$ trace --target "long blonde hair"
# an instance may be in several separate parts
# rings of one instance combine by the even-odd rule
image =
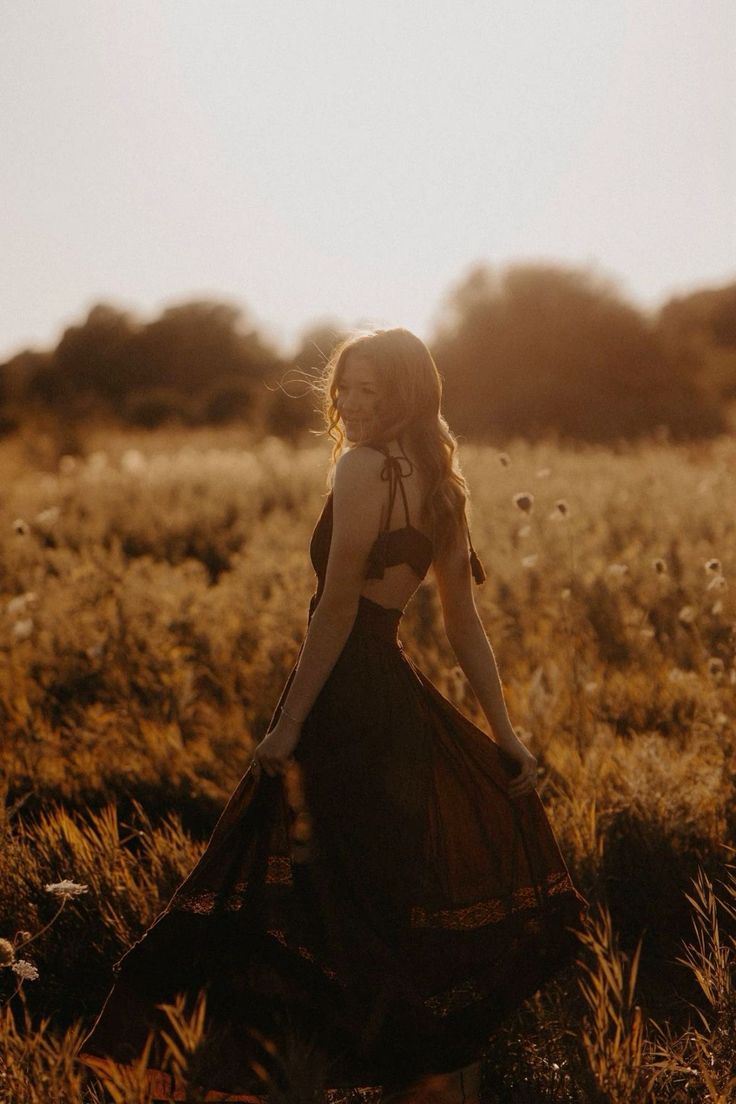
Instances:
[[[407,329],[399,328],[356,331],[343,339],[333,350],[315,387],[322,397],[322,409],[327,435],[333,440],[332,461],[328,475],[328,485],[332,486],[335,465],[343,450],[345,436],[342,432],[337,404],[337,392],[348,356],[356,351],[376,369],[380,388],[375,431],[368,441],[372,444],[383,445],[397,437],[410,448],[426,478],[426,493],[421,511],[421,521],[432,535],[436,550],[443,551],[451,543],[458,528],[466,526],[470,491],[460,468],[456,440],[441,412],[442,381],[432,355],[424,343]]]

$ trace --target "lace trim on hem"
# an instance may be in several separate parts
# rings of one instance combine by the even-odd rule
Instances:
[[[248,879],[236,883],[227,895],[223,896],[222,891],[208,890],[177,894],[172,899],[169,908],[201,914],[209,914],[216,908],[227,911],[239,911],[245,903],[248,884]],[[292,861],[288,856],[270,855],[268,860],[266,884],[291,885],[293,880]]]
[[[421,906],[414,906],[411,911],[411,927],[416,928],[439,928],[457,930],[478,928],[490,923],[502,921],[516,911],[540,906],[546,896],[575,892],[572,882],[567,872],[552,872],[547,879],[546,891],[532,886],[522,887],[506,897],[500,897],[474,903],[466,907],[429,910]]]
[[[338,975],[336,971],[319,960],[311,950],[305,946],[300,944],[296,945],[289,943],[286,934],[283,929],[273,928],[269,928],[266,932],[274,938],[287,949],[292,951],[314,964],[318,966],[323,973],[332,980],[338,980]]]

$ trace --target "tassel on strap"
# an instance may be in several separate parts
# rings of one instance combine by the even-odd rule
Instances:
[[[478,586],[486,580],[486,573],[481,561],[473,547],[468,521],[466,516],[466,527],[468,538],[470,553],[470,564],[473,577]]]
[[[470,560],[471,570],[476,583],[477,584],[483,583],[486,579],[486,573],[482,564],[474,549],[473,549],[471,544],[470,553]]]

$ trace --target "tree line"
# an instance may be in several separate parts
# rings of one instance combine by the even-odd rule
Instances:
[[[625,301],[614,283],[587,270],[548,264],[514,264],[498,270],[485,265],[474,266],[445,298],[429,343],[443,379],[444,411],[455,433],[479,440],[518,434],[598,441],[632,438],[663,431],[673,439],[707,437],[730,429],[729,412],[736,404],[736,283],[671,299],[652,315]],[[239,420],[271,434],[295,436],[320,425],[317,397],[308,386],[347,329],[325,321],[303,332],[296,355],[286,358],[245,321],[242,308],[229,303],[197,300],[170,307],[149,323],[104,302],[94,306],[83,321],[66,328],[55,348],[43,351],[25,349],[0,365],[0,432],[8,435],[36,416],[50,417],[67,426],[102,418],[152,428],[173,421],[190,425],[217,424]]]

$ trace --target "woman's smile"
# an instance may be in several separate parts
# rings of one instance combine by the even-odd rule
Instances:
[[[377,414],[380,388],[376,367],[364,358],[352,356],[345,366],[336,389],[336,403],[347,435],[352,438],[362,435],[371,429],[371,425]],[[357,408],[350,405],[357,400],[365,405]]]

